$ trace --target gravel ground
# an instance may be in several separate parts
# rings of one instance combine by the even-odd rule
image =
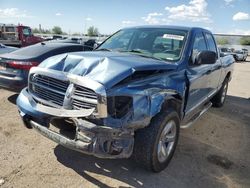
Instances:
[[[42,136],[33,130],[29,130],[23,126],[15,105],[15,100],[18,95],[0,88],[0,187],[119,187],[123,188],[128,187],[226,187],[250,187],[250,73],[250,61],[242,63],[236,63],[233,78],[230,84],[227,99],[224,107],[219,109],[212,108],[199,120],[189,129],[182,130],[176,152],[168,168],[162,172],[157,174],[146,171],[138,166],[130,160],[108,160],[100,159],[82,154],[62,147]]]

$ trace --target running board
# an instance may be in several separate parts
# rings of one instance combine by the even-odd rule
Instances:
[[[205,105],[203,110],[197,115],[194,116],[195,118],[186,124],[180,126],[180,128],[184,128],[182,129],[188,128],[192,125],[206,112],[212,105],[212,104],[210,101],[209,103]],[[198,117],[195,117],[196,116]]]

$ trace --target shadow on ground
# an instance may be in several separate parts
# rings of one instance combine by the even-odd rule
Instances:
[[[88,181],[99,187],[111,187],[106,181],[102,181],[101,176],[112,178],[114,180],[120,181],[128,185],[128,187],[205,187],[233,187],[239,185],[243,185],[250,186],[250,181],[247,174],[250,174],[250,167],[238,163],[238,161],[231,160],[224,151],[221,150],[215,145],[206,144],[198,139],[193,139],[193,132],[186,134],[185,129],[181,134],[176,152],[168,167],[162,172],[157,174],[145,170],[137,166],[133,161],[128,159],[120,160],[114,160],[100,159],[73,151],[58,145],[54,151],[58,161],[65,166],[72,169]],[[229,113],[231,119],[240,119],[245,122],[249,122],[250,107],[249,109],[250,100],[232,96],[227,96],[227,101],[224,108],[218,109],[212,109],[209,111],[207,116],[213,116],[213,114],[218,114],[222,117],[227,117]],[[222,130],[227,127],[220,126]]]
[[[100,159],[73,151],[58,145],[54,152],[59,162],[65,166],[72,169],[86,180],[99,187],[113,187],[104,182],[100,176],[108,177],[114,180],[122,182],[128,185],[127,187],[204,187],[205,184],[207,187],[234,187],[233,181],[237,181],[249,172],[246,168],[244,170],[225,157],[213,153],[221,153],[218,151],[214,151],[208,146],[185,137],[181,137],[179,145],[174,157],[167,169],[158,174],[147,171],[137,166],[133,161],[128,159],[120,160],[116,160]],[[244,177],[244,181],[243,184],[250,184],[246,182],[248,177]]]
[[[19,94],[15,93],[17,94],[14,94],[8,97],[8,101],[13,104],[16,104],[16,101]]]

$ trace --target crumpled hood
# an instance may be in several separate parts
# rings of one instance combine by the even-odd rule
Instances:
[[[177,64],[173,63],[169,63],[164,61],[155,60],[150,58],[147,58],[127,53],[111,52],[107,52],[100,51],[96,52],[80,52],[65,54],[54,56],[42,62],[39,66],[40,67],[66,72],[73,74],[84,76],[96,81],[102,84],[107,88],[111,87],[117,83],[131,75],[136,71],[157,70],[172,70],[176,68]]]

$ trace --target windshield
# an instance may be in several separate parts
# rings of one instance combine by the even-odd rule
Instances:
[[[181,53],[186,39],[187,31],[179,30],[175,30],[164,28],[133,28],[131,29],[127,29],[121,30],[116,33],[108,39],[100,46],[99,46],[97,50],[117,51],[122,52],[132,53],[146,57],[149,57],[164,60],[172,61],[176,61],[180,59]]]
[[[27,37],[28,36],[32,36],[32,33],[30,28],[26,27],[24,27],[23,30],[23,35]]]

